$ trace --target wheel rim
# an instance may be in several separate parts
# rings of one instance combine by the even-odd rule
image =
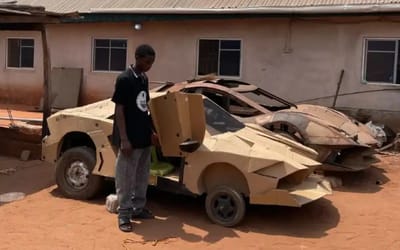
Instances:
[[[70,186],[74,188],[79,190],[83,189],[88,185],[89,175],[90,173],[87,166],[84,162],[80,160],[77,160],[72,162],[66,171],[66,180]]]
[[[237,214],[238,208],[236,203],[233,197],[227,193],[220,193],[212,200],[211,205],[212,212],[214,216],[214,217],[223,222],[229,222],[233,220]]]

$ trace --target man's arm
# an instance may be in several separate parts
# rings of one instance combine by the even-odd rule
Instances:
[[[125,118],[124,111],[124,106],[120,104],[116,104],[115,113],[115,121],[117,124],[118,129],[120,138],[121,139],[121,143],[120,147],[122,152],[125,154],[130,154],[132,151],[132,146],[129,140],[127,135]]]
[[[116,104],[115,113],[115,121],[117,125],[119,132],[119,134],[121,141],[124,140],[128,140],[126,129],[126,124],[124,112],[124,106],[120,104]]]
[[[154,124],[152,119],[151,115],[149,115],[151,124],[152,132],[151,139],[152,145],[156,146],[160,146],[159,138]]]
[[[115,91],[112,100],[116,105],[115,108],[115,114],[114,121],[116,125],[120,141],[120,145],[118,145],[123,153],[127,154],[131,153],[132,149],[132,145],[129,141],[127,134],[126,121],[124,110],[125,105],[127,105],[129,97],[129,92],[127,88],[128,84],[128,79],[122,77],[118,77],[116,83]]]

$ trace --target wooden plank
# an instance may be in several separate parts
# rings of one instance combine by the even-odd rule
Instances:
[[[44,91],[43,102],[43,112],[42,133],[42,138],[49,134],[48,124],[47,123],[47,119],[51,114],[51,107],[49,99],[50,99],[51,88],[50,79],[51,64],[47,39],[46,29],[45,25],[42,25],[41,30],[42,37],[43,59],[43,69],[44,83],[43,87]]]

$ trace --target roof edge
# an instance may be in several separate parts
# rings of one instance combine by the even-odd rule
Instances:
[[[79,13],[75,11],[73,12],[68,12],[60,13],[51,11],[47,11],[44,6],[23,5],[16,4],[15,2],[5,3],[1,3],[0,1],[0,12],[3,13],[7,13],[17,15],[43,16],[62,17],[78,17]]]
[[[392,12],[400,12],[400,4],[382,4],[376,5],[341,5],[302,7],[278,7],[242,8],[210,9],[179,8],[92,8],[88,11],[83,11],[79,13],[96,14],[149,14],[317,14],[329,14],[352,13],[369,13]]]

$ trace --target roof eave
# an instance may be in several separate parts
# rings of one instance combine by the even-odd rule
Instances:
[[[396,12],[400,12],[400,4],[381,4],[379,5],[349,5],[327,6],[292,7],[269,7],[247,8],[235,8],[213,9],[176,8],[92,8],[88,11],[83,11],[79,13],[94,14],[286,14],[336,14],[359,13],[375,13]]]

